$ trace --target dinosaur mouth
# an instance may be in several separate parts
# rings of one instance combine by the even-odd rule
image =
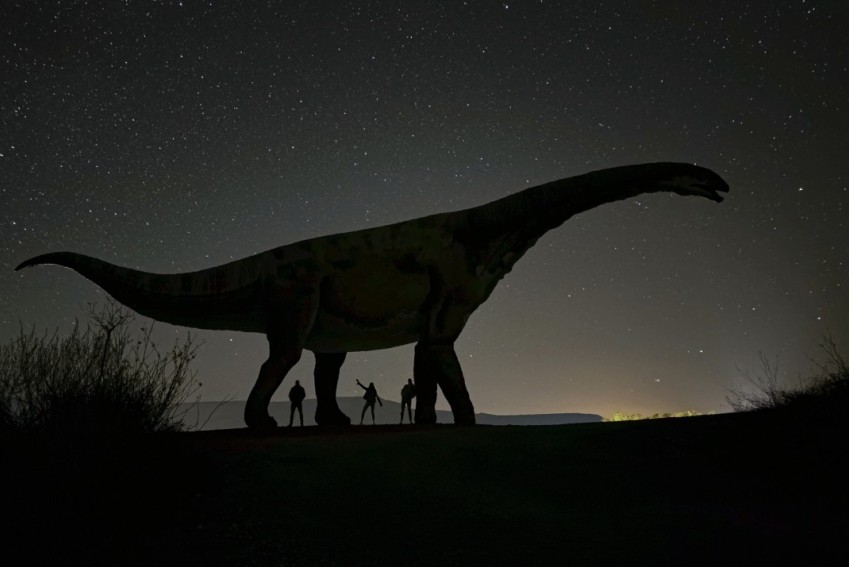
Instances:
[[[725,185],[717,187],[715,184],[710,185],[701,183],[695,183],[691,186],[696,189],[705,197],[718,203],[722,202],[725,198],[718,192],[728,193],[729,187]]]

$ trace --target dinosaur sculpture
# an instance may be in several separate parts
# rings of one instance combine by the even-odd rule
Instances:
[[[481,206],[358,231],[320,237],[289,244],[216,267],[182,274],[157,274],[124,268],[84,255],[68,252],[47,253],[22,262],[16,269],[41,264],[55,264],[74,269],[139,314],[173,324],[201,328],[265,333],[270,352],[250,393],[243,418],[252,429],[277,426],[267,409],[272,395],[306,348],[315,354],[316,422],[321,425],[350,424],[350,419],[339,410],[336,400],[337,381],[347,352],[382,349],[415,342],[414,379],[418,395],[416,423],[434,423],[437,386],[443,391],[458,424],[474,424],[474,410],[453,345],[472,313],[488,298],[497,284],[540,237],[574,215],[600,205],[646,193],[663,191],[700,196],[719,202],[729,186],[713,171],[685,163],[652,163],[605,169],[532,187]]]

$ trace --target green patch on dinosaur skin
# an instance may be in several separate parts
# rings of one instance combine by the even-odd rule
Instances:
[[[414,274],[423,273],[425,270],[418,260],[416,254],[410,253],[398,259],[395,259],[393,263],[398,272],[402,274]]]
[[[340,270],[326,277],[322,288],[321,309],[355,324],[363,325],[382,324],[400,312],[417,310],[430,288],[429,279],[423,269],[402,271],[397,268],[397,263],[375,255],[365,257],[344,270]]]
[[[276,271],[276,275],[278,280],[294,280],[296,276],[295,271],[293,265],[289,264],[284,264],[282,263],[277,265]]]
[[[350,270],[356,266],[356,261],[352,258],[345,259],[335,260],[329,262],[332,267],[336,270],[341,271]]]

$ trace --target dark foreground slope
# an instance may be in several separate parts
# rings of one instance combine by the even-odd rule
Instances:
[[[48,458],[13,445],[9,450],[30,460],[3,473],[12,505],[2,508],[12,524],[3,528],[5,554],[16,564],[62,559],[62,564],[159,565],[485,565],[642,564],[736,564],[816,560],[842,548],[847,492],[842,458],[848,437],[839,424],[767,412],[630,422],[531,427],[375,426],[325,433],[314,428],[257,436],[238,429],[160,436],[146,446]],[[39,470],[22,474],[37,463]]]

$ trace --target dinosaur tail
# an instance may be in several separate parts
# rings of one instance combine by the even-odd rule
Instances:
[[[73,269],[102,288],[118,301],[142,315],[171,324],[210,329],[224,329],[244,331],[263,331],[257,307],[258,278],[252,269],[247,274],[233,269],[233,263],[201,271],[178,274],[158,274],[121,267],[86,255],[69,252],[55,252],[34,257],[21,263],[15,270],[42,264],[54,264]]]
[[[486,237],[512,230],[531,221],[543,232],[558,226],[574,215],[604,204],[633,197],[645,193],[668,191],[683,195],[701,196],[719,202],[723,200],[719,193],[728,191],[728,184],[711,170],[690,164],[666,162],[641,164],[604,169],[526,189],[485,205],[468,210],[466,220],[469,232]]]

